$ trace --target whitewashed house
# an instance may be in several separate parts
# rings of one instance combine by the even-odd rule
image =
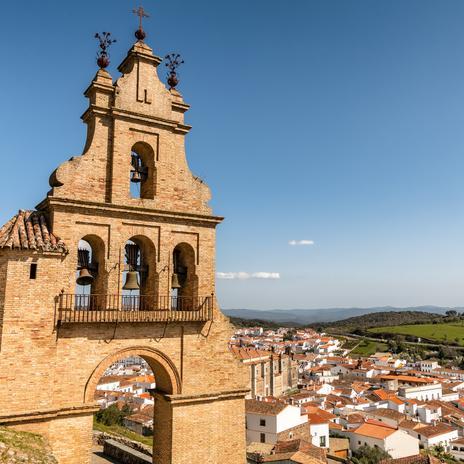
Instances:
[[[316,413],[309,413],[307,417],[309,426],[309,432],[311,439],[311,443],[315,446],[322,448],[329,448],[329,420],[322,416]]]
[[[436,361],[430,360],[426,360],[424,361],[420,361],[418,364],[419,369],[423,372],[427,372],[429,373],[438,368],[439,367],[439,363]]]
[[[366,422],[353,431],[343,433],[350,439],[350,448],[353,452],[365,444],[371,447],[377,447],[389,453],[392,458],[396,459],[415,455],[419,454],[419,440],[413,437],[404,431],[389,427]]]
[[[287,438],[291,438],[291,429],[308,427],[306,415],[301,415],[299,407],[278,402],[274,402],[260,401],[251,399],[245,401],[246,407],[246,435],[247,443],[255,442],[268,443],[275,443],[280,439],[279,435],[286,431]]]
[[[417,406],[417,416],[422,423],[428,424],[437,423],[441,419],[442,415],[442,411],[441,406],[437,405],[427,404],[420,405]]]
[[[425,448],[433,447],[439,445],[443,446],[447,450],[449,450],[451,442],[458,439],[458,430],[445,423],[440,422],[436,425],[425,426],[410,432],[412,436],[414,436],[420,441],[421,445]]]
[[[450,449],[449,451],[452,456],[457,460],[464,461],[464,438],[460,438],[450,443]]]
[[[412,386],[403,386],[399,387],[398,392],[398,396],[407,399],[415,399],[425,401],[437,399],[441,399],[442,395],[442,383],[429,383],[424,385]]]

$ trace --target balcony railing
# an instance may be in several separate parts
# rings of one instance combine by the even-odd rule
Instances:
[[[105,295],[67,294],[63,293],[56,297],[56,312],[57,322],[66,323],[118,322],[204,322],[212,319],[213,313],[213,296],[201,297],[177,297],[142,295]]]

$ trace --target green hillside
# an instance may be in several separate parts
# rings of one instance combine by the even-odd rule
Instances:
[[[440,342],[454,342],[464,346],[464,321],[461,322],[413,325],[401,325],[378,327],[368,329],[368,332],[378,334],[398,334],[408,336],[420,337],[422,339],[430,340]]]
[[[313,327],[337,333],[347,333],[369,329],[375,327],[390,327],[394,325],[416,324],[436,322],[441,322],[445,320],[445,316],[439,314],[416,311],[389,311],[387,312],[379,312],[348,318],[340,321],[320,324]]]

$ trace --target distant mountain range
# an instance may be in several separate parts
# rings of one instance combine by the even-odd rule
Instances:
[[[382,307],[360,308],[336,308],[314,309],[288,309],[284,310],[280,309],[266,310],[235,309],[223,310],[226,315],[237,318],[262,320],[276,322],[292,322],[298,324],[310,324],[322,322],[331,322],[372,313],[383,312],[416,311],[439,314],[444,315],[446,311],[453,310],[460,312],[464,312],[464,307],[455,307],[423,306],[399,308],[388,306]]]

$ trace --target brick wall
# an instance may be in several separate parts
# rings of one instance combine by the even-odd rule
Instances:
[[[156,70],[159,60],[144,43],[136,43],[122,64],[123,76],[114,85],[107,71],[100,70],[86,92],[90,105],[82,118],[89,128],[84,153],[63,163],[54,173],[51,191],[38,207],[48,213],[51,231],[68,245],[69,255],[41,254],[26,250],[0,250],[0,423],[41,432],[48,436],[59,464],[88,464],[90,454],[94,388],[99,376],[118,356],[142,355],[153,369],[161,396],[155,409],[155,454],[161,455],[160,463],[220,462],[226,464],[245,462],[244,398],[247,382],[247,372],[226,348],[233,329],[216,304],[212,321],[205,323],[107,323],[55,325],[55,298],[61,292],[74,293],[79,239],[86,238],[97,249],[94,255],[98,260],[98,278],[93,290],[112,295],[119,295],[124,282],[124,244],[132,238],[144,247],[149,271],[145,290],[161,296],[169,296],[173,262],[173,250],[179,243],[191,250],[189,273],[192,288],[202,297],[215,293],[215,228],[222,219],[212,215],[209,205],[210,191],[206,184],[190,172],[185,155],[184,138],[190,128],[184,124],[184,112],[189,108],[176,90],[167,90],[157,77]],[[148,198],[132,198],[130,192],[131,149],[143,146],[152,157]],[[37,280],[28,279],[31,261],[38,263]]]

